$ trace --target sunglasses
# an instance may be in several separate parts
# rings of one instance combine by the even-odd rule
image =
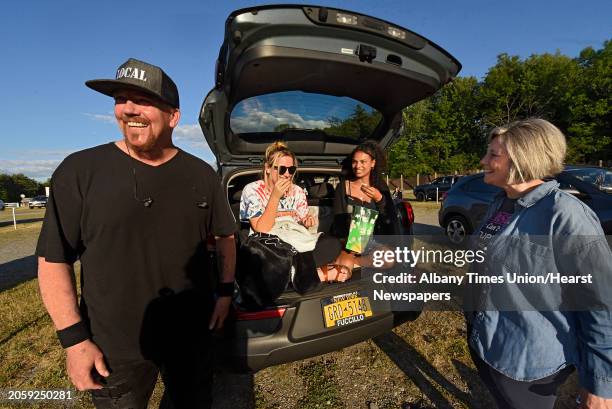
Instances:
[[[279,174],[281,175],[285,174],[286,171],[288,171],[290,175],[293,175],[296,171],[297,170],[296,166],[287,166],[281,165],[279,166],[273,166],[274,169],[278,171]]]

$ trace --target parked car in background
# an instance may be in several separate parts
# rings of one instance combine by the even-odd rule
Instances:
[[[36,208],[46,208],[47,204],[48,197],[44,195],[38,195],[40,196],[36,196],[30,200],[29,204],[29,208],[31,209]]]
[[[488,207],[492,203],[495,196],[501,189],[483,182],[484,173],[474,175],[466,176],[459,180],[447,194],[439,211],[439,225],[444,228],[446,236],[455,244],[461,244],[482,222]],[[612,171],[604,168],[585,166],[568,166],[555,178],[560,184],[560,188],[573,195],[585,203],[597,214],[606,235],[612,235]]]
[[[450,175],[448,176],[442,176],[435,179],[431,182],[427,184],[423,184],[416,186],[413,190],[415,197],[418,201],[435,200],[437,194],[438,200],[444,195],[441,195],[451,189],[450,188],[462,177],[458,175]]]
[[[0,200],[0,211],[3,211],[5,209],[5,205],[4,201]]]
[[[403,108],[433,94],[456,76],[462,65],[442,48],[417,34],[389,22],[349,11],[317,6],[271,5],[239,10],[231,13],[226,22],[225,37],[220,49],[215,76],[215,86],[206,96],[200,112],[199,122],[216,162],[230,206],[237,217],[243,186],[260,178],[265,149],[273,141],[284,140],[296,155],[299,166],[294,182],[305,189],[310,210],[317,214],[317,231],[328,231],[333,220],[334,187],[345,180],[340,165],[355,147],[366,139],[374,139],[386,150],[400,135]],[[343,283],[324,284],[317,290],[301,296],[290,288],[273,304],[263,309],[247,305],[236,289],[233,319],[227,323],[228,340],[223,343],[237,368],[252,371],[333,351],[390,331],[393,327],[419,315],[412,312],[360,311],[347,304],[344,298],[367,304],[365,289],[372,283],[360,279],[361,273],[357,267],[351,279]],[[395,203],[405,235],[411,233],[413,217],[412,208],[402,200]],[[240,223],[239,241],[243,241],[249,233],[248,223]],[[248,266],[241,265],[239,256],[237,274],[248,274]],[[355,123],[356,118],[368,118],[366,127]]]
[[[597,215],[600,221],[605,234],[612,235],[612,170],[604,168],[592,166],[567,166],[565,170],[555,178],[560,182],[560,188],[574,195],[590,207]]]

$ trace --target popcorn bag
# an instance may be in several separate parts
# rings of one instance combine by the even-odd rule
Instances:
[[[353,209],[352,215],[346,247],[347,250],[357,253],[362,253],[371,238],[376,220],[378,216],[378,212],[379,211],[360,206],[354,206]]]

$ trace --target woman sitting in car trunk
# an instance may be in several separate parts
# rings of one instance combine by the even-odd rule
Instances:
[[[371,210],[373,214],[377,214],[373,230],[373,235],[400,235],[399,224],[392,197],[383,179],[383,173],[386,166],[386,160],[385,153],[375,141],[366,141],[355,148],[344,163],[343,172],[347,177],[336,188],[334,203],[334,222],[332,230],[332,234],[345,242],[349,237],[349,230],[355,209],[363,208]],[[359,258],[360,251],[347,252],[352,257],[342,256],[345,265],[361,265]]]
[[[341,250],[340,242],[336,238],[322,233],[312,234],[305,229],[300,230],[298,224],[307,228],[313,226],[315,222],[312,216],[308,214],[308,206],[304,190],[292,182],[297,169],[297,163],[294,153],[290,151],[285,143],[277,141],[266,148],[262,179],[246,185],[241,196],[240,209],[240,220],[250,222],[251,232],[269,233],[276,235],[296,248],[301,253],[311,251],[320,281],[344,281],[350,278],[351,270],[335,262]]]

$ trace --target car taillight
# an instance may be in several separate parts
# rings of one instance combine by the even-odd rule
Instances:
[[[286,308],[282,307],[282,308],[271,309],[259,311],[245,311],[235,310],[235,318],[237,321],[248,320],[258,320],[274,318],[283,318]]]
[[[414,222],[414,213],[413,209],[411,205],[408,201],[404,201],[402,202],[406,211],[410,224],[413,224]]]

